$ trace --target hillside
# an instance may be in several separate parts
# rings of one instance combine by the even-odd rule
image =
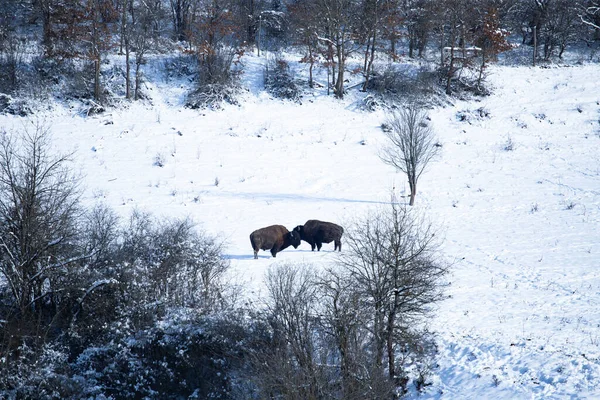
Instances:
[[[452,264],[445,299],[430,324],[438,347],[437,365],[431,365],[431,384],[423,394],[409,396],[425,398],[592,398],[600,396],[600,177],[600,100],[598,64],[542,68],[493,66],[489,79],[492,95],[430,109],[429,114],[443,150],[421,177],[415,207],[444,233],[443,256]],[[84,176],[86,205],[101,203],[111,206],[124,217],[135,208],[166,216],[190,216],[208,232],[224,238],[233,278],[242,284],[246,298],[259,303],[264,293],[263,274],[274,263],[302,263],[319,268],[336,260],[332,243],[317,254],[305,242],[298,249],[288,248],[274,259],[265,251],[254,261],[248,235],[255,229],[277,223],[291,228],[309,219],[323,219],[344,225],[378,207],[385,207],[393,194],[400,197],[408,195],[406,178],[379,160],[378,152],[384,140],[380,126],[387,117],[383,109],[368,113],[359,106],[362,93],[352,89],[343,101],[326,96],[323,88],[305,94],[301,104],[274,99],[262,90],[263,59],[249,54],[243,60],[243,85],[248,89],[239,106],[225,104],[223,110],[192,110],[182,107],[186,83],[161,80],[159,67],[149,62],[147,90],[152,98],[91,116],[83,115],[77,105],[61,104],[27,118],[0,115],[0,126],[15,131],[36,121],[50,126],[57,149],[75,151],[76,164]]]

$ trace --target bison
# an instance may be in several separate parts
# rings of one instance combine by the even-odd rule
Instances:
[[[300,225],[294,228],[293,232],[299,233],[300,239],[305,241],[311,245],[312,251],[314,251],[316,245],[318,251],[320,251],[323,243],[329,243],[334,240],[334,251],[337,250],[341,251],[341,237],[343,233],[343,228],[336,224],[329,222],[325,222],[317,220],[308,220],[304,225]]]
[[[270,250],[273,257],[279,252],[290,246],[290,245],[296,248],[302,243],[299,234],[293,231],[289,232],[287,228],[281,225],[273,225],[256,230],[250,234],[250,239],[254,252],[254,258],[257,259],[259,250]]]

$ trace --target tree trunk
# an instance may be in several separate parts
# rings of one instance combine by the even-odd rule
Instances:
[[[395,357],[393,335],[394,331],[395,317],[395,312],[391,311],[388,317],[387,335],[386,339],[388,362],[389,377],[393,381],[395,374]]]
[[[377,368],[382,366],[384,350],[384,344],[383,335],[384,325],[382,313],[381,308],[381,301],[377,301],[375,305],[374,337],[375,337],[375,357],[374,364]]]
[[[130,99],[131,96],[130,91],[130,54],[129,39],[126,37],[124,41],[125,52],[126,70],[126,99]]]
[[[451,94],[451,83],[455,70],[454,72],[455,57],[454,52],[455,48],[456,34],[455,29],[453,28],[450,35],[450,63],[448,69],[446,84],[446,94],[449,95]],[[442,58],[443,56],[443,48],[442,50]],[[411,192],[412,194],[412,189]]]
[[[482,61],[479,69],[479,73],[477,83],[477,87],[480,88],[481,88],[481,84],[483,79],[483,74],[486,67],[486,51],[485,47],[482,51]]]
[[[410,195],[410,200],[409,205],[412,206],[414,205],[414,201],[415,201],[417,187],[416,180],[412,179],[409,179]]]
[[[447,78],[446,83],[446,87],[445,91],[448,96],[452,93],[451,88],[451,83],[454,72],[454,50],[455,49],[451,48],[450,53],[451,53],[450,58],[450,64],[448,68]]]
[[[135,80],[134,99],[134,100],[138,100],[139,98],[140,77],[139,69],[140,69],[141,62],[142,61],[136,58],[136,64],[135,73],[136,75]]]
[[[331,44],[329,46],[329,51],[331,67],[331,86],[335,91],[336,77],[335,65],[334,61],[333,48]]]
[[[367,73],[368,57],[369,59],[371,40],[371,35],[369,35],[367,39],[367,44],[366,48],[365,53],[363,64],[363,71],[365,74]]]
[[[53,52],[52,45],[52,13],[50,5],[48,0],[43,1],[39,1],[39,5],[41,10],[42,20],[42,35],[43,33],[42,41],[46,54],[47,55],[51,56]]]
[[[440,48],[440,55],[441,57],[440,62],[441,60],[440,64],[442,67],[445,65],[444,50],[444,42],[445,38],[444,33],[444,28],[443,25],[441,29]]]
[[[367,63],[366,62],[365,77],[365,81],[363,85],[362,90],[365,91],[367,90],[370,79],[372,69],[374,61],[374,57],[376,41],[376,31],[373,31],[372,38],[372,42],[370,50],[370,56]]]
[[[100,56],[101,55],[97,54],[96,55],[94,62],[95,75],[94,76],[94,97],[96,101],[100,101]]]
[[[533,66],[537,65],[536,64],[537,52],[537,30],[535,25],[533,28]]]
[[[345,60],[344,49],[343,34],[341,40],[338,40],[338,43],[336,47],[336,55],[338,62],[338,69],[337,76],[334,93],[338,99],[342,99],[344,95],[344,80]]]
[[[123,0],[122,8],[121,13],[122,11],[121,18],[121,24],[120,28],[121,34],[120,43],[119,54],[123,54],[123,49],[125,45],[126,47],[125,41],[127,40],[125,37],[126,34],[127,18],[128,0]]]
[[[312,48],[309,47],[309,83],[309,87],[312,88],[314,87],[313,78],[314,58],[313,60]]]

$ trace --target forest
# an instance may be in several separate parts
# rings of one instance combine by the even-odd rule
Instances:
[[[236,66],[244,52],[266,50],[277,53],[292,48],[309,70],[307,86],[313,87],[313,71],[316,66],[327,68],[329,85],[332,95],[343,98],[347,73],[363,74],[362,90],[394,91],[401,85],[394,71],[375,71],[375,60],[385,56],[392,63],[402,57],[426,59],[434,64],[435,78],[442,81],[445,92],[451,94],[457,76],[467,64],[476,70],[475,76],[461,81],[470,90],[481,91],[487,65],[516,43],[530,48],[514,63],[533,64],[561,60],[566,49],[575,48],[592,55],[596,53],[600,36],[600,3],[596,0],[577,1],[561,0],[331,0],[282,1],[118,0],[71,1],[67,0],[3,0],[0,18],[0,62],[3,72],[0,77],[1,107],[18,112],[20,102],[11,98],[54,96],[89,99],[102,106],[123,98],[136,100],[144,97],[142,86],[144,78],[140,68],[150,54],[181,54],[186,65],[172,65],[175,70],[188,69],[193,75],[194,90],[189,94],[188,107],[206,107],[222,101],[235,102]],[[118,70],[106,71],[102,67],[110,56],[122,59]],[[294,97],[294,90],[279,90],[280,94]],[[477,57],[466,54],[468,48],[475,49]],[[360,59],[359,63],[347,66],[349,59]],[[286,67],[276,63],[274,70]]]

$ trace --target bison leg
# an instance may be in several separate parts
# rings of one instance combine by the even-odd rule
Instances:
[[[341,241],[339,240],[335,240],[334,251],[337,250],[341,251]]]
[[[274,258],[276,258],[277,250],[278,249],[273,248],[272,250],[271,248],[271,253]]]
[[[317,242],[316,244],[318,252],[319,250],[320,252],[321,246],[322,248],[322,244],[321,242]]]
[[[258,252],[256,249],[254,252],[254,259],[258,259]]]

